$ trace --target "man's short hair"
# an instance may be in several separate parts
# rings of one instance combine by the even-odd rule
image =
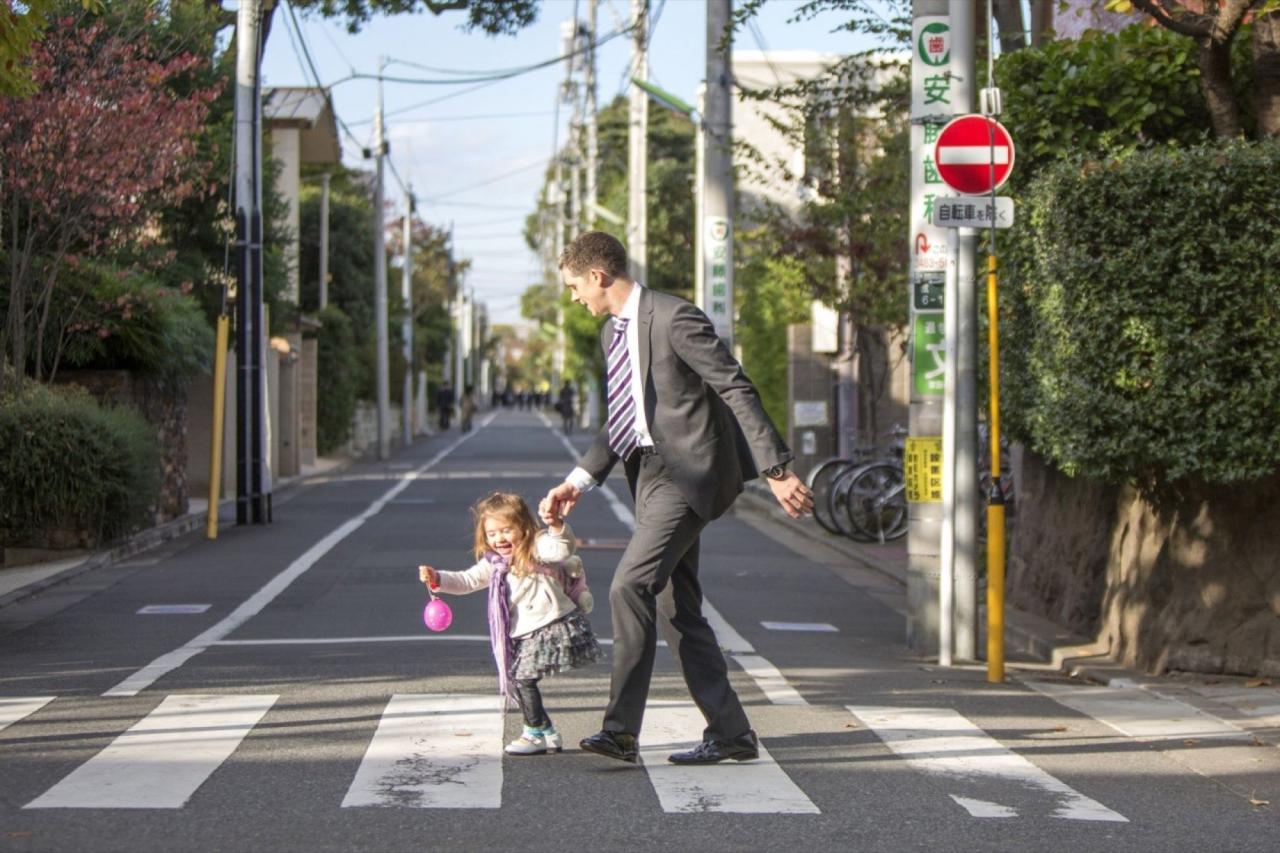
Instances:
[[[606,232],[598,231],[589,231],[579,235],[565,248],[559,259],[559,268],[568,270],[572,275],[581,275],[591,268],[601,269],[609,278],[626,277],[628,263],[626,249],[619,240]]]

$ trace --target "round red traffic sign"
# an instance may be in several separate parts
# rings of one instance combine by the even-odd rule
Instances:
[[[990,117],[981,115],[964,115],[954,119],[943,127],[935,144],[934,161],[939,176],[949,187],[963,194],[972,195],[987,193],[1003,185],[1012,171],[1015,157],[1014,143],[1006,128]]]

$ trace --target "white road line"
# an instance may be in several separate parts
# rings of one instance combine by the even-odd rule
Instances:
[[[710,624],[723,651],[733,656],[771,702],[778,704],[807,704],[797,691],[787,683],[781,672],[762,656],[757,655],[753,645],[742,636],[705,597],[702,603],[703,614]],[[609,503],[615,515],[630,530],[634,532],[636,521],[630,510],[605,483],[597,487]],[[577,452],[563,434],[555,430],[549,419],[539,411],[544,424],[557,436],[572,458],[579,459]],[[739,655],[748,656],[746,664]]]
[[[757,761],[743,763],[731,762],[712,766],[681,766],[668,763],[667,757],[671,752],[691,749],[701,740],[705,721],[694,704],[686,702],[651,702],[646,706],[644,730],[640,740],[640,752],[650,781],[665,813],[726,813],[819,814],[820,810],[789,777],[761,744]]]
[[[409,486],[419,475],[432,467],[461,444],[491,422],[496,413],[491,413],[480,422],[476,431],[464,434],[439,452],[415,471],[400,476],[400,481],[371,504],[359,515],[345,522],[316,543],[222,620],[181,647],[161,656],[103,694],[107,696],[134,696],[163,676],[182,665],[214,643],[221,640],[258,613],[334,547],[379,512],[397,495]]]
[[[57,697],[30,697],[0,698],[0,731],[34,713]]]
[[[1017,787],[1021,796],[1029,792],[1044,792],[1055,804],[1049,816],[1075,820],[1127,822],[1127,818],[1083,795],[1001,744],[953,709],[856,706],[846,706],[894,752],[916,769],[967,786],[1003,783]],[[982,801],[984,814],[977,814],[959,798],[954,798],[972,814],[981,817],[1007,816],[995,813],[1008,807]]]
[[[181,808],[206,779],[232,754],[248,732],[255,726],[279,697],[271,695],[170,695],[153,711],[25,808]]]
[[[343,802],[342,807],[491,808],[501,807],[503,719],[498,696],[397,694],[389,702]]]
[[[1002,818],[1017,817],[1017,812],[1013,808],[981,800],[963,797],[952,794],[951,798],[969,812],[973,817],[986,818]]]
[[[837,628],[829,623],[808,623],[786,622],[762,621],[761,625],[768,630],[786,632],[818,632],[829,633],[838,632]]]
[[[734,654],[733,658],[739,665],[754,681],[772,703],[784,705],[805,705],[809,704],[797,690],[788,683],[780,671],[762,656]]]
[[[1032,689],[1072,709],[1091,717],[1125,735],[1140,740],[1157,740],[1195,738],[1247,738],[1244,730],[1178,700],[1153,694],[1141,688],[1119,688],[1071,685],[1027,680],[1022,682]]]
[[[210,644],[214,646],[248,646],[352,644],[389,642],[452,641],[489,643],[491,638],[487,635],[453,634],[440,633],[436,634],[317,638],[274,638],[231,640],[223,640]],[[597,642],[603,645],[613,645],[613,638],[597,637]],[[666,640],[658,640],[657,645],[664,648],[667,644]]]
[[[755,650],[752,644],[739,634],[709,601],[704,598],[702,606],[703,613],[715,632],[719,644],[724,651],[731,654],[754,654]]]

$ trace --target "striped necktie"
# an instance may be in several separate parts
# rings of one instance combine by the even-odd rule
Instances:
[[[607,354],[608,424],[609,445],[624,462],[634,450],[638,442],[635,430],[635,401],[631,386],[632,372],[626,333],[628,318],[614,318],[615,333]]]

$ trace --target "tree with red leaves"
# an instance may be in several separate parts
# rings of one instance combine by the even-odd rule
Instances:
[[[194,54],[156,55],[132,25],[84,18],[62,18],[51,25],[42,40],[32,45],[28,66],[36,92],[28,98],[0,97],[0,226],[0,254],[8,273],[6,319],[0,331],[0,354],[19,378],[29,373],[40,381],[58,354],[45,352],[50,312],[61,271],[85,257],[98,257],[137,239],[156,219],[157,211],[203,190],[203,165],[194,161],[195,140],[215,91],[210,89],[179,95],[172,88],[202,60]],[[70,316],[53,322],[71,322]]]

